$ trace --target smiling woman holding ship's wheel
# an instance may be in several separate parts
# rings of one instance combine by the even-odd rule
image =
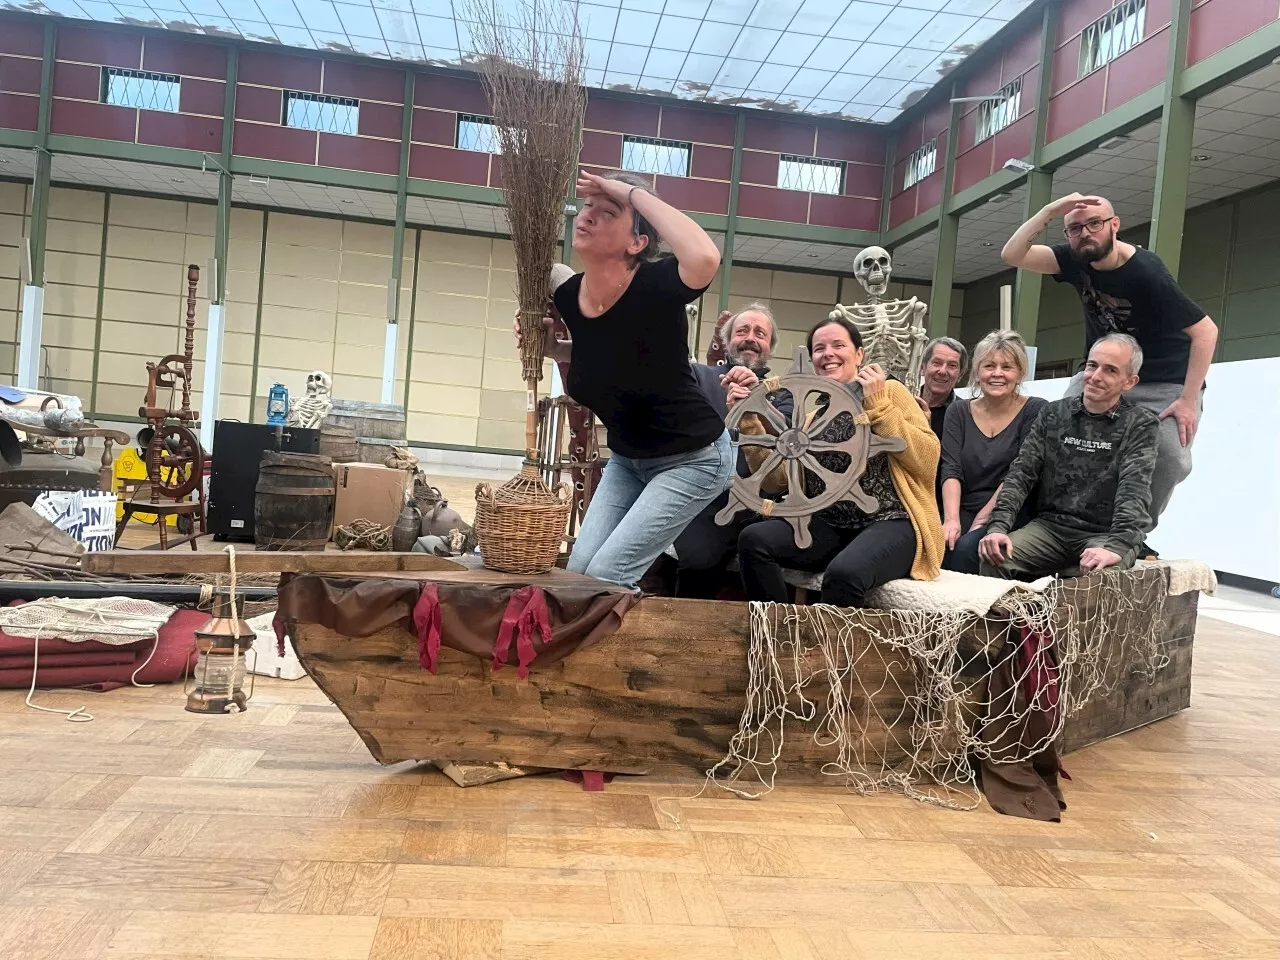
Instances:
[[[570,341],[547,339],[546,356],[570,363],[565,389],[575,401],[589,408],[606,426],[611,456],[595,491],[568,563],[568,569],[633,588],[652,562],[699,512],[726,488],[734,466],[731,444],[720,415],[700,390],[689,363],[686,305],[696,300],[714,278],[721,256],[713,241],[693,220],[655,196],[642,177],[620,172],[602,177],[583,171],[576,186],[583,203],[573,226],[573,248],[585,269],[556,288],[555,305],[570,334]],[[660,239],[669,244],[674,256],[656,260]]]
[[[895,578],[934,579],[938,575],[944,543],[933,491],[940,445],[927,420],[905,387],[874,364],[864,366],[861,336],[851,321],[839,319],[821,321],[809,334],[807,344],[815,374],[833,381],[830,393],[804,425],[817,425],[817,437],[806,433],[807,443],[818,451],[852,439],[861,421],[832,400],[842,390],[857,390],[871,431],[879,438],[897,438],[899,442],[871,450],[858,494],[823,507],[808,518],[808,543],[798,547],[796,532],[787,519],[769,519],[745,528],[739,539],[739,564],[747,599],[788,603],[783,567],[824,572],[820,602],[847,607],[863,607],[868,591]],[[805,498],[823,504],[824,479],[793,459],[786,486],[795,481]],[[850,456],[836,451],[811,454],[833,483],[835,472],[851,469]],[[742,433],[759,432],[763,425],[742,424]],[[788,472],[779,468],[778,485]],[[803,398],[797,398],[797,416],[802,406]]]

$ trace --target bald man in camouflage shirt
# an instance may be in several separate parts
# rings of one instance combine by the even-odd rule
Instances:
[[[1095,342],[1085,366],[1083,394],[1049,403],[1039,415],[1006,477],[979,549],[982,575],[1028,580],[1051,574],[1077,575],[1107,568],[1124,569],[1131,566],[1150,522],[1151,480],[1156,458],[1159,421],[1155,414],[1128,401],[1123,394],[1137,383],[1143,354],[1135,339],[1125,334],[1109,334]],[[1020,529],[1009,532],[1024,502],[1038,484],[1037,518]]]

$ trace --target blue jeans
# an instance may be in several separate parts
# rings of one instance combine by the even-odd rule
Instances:
[[[568,562],[568,570],[634,588],[652,563],[705,507],[726,488],[734,469],[734,453],[727,430],[716,442],[693,452],[662,457],[635,459],[612,453],[596,489]]]

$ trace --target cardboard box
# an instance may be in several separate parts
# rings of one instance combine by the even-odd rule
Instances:
[[[403,508],[410,474],[404,470],[363,463],[346,463],[333,466],[337,488],[334,517],[334,528],[345,525],[356,519],[363,518],[383,526],[393,527]]]

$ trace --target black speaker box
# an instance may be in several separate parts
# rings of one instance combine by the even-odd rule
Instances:
[[[267,425],[219,419],[215,425],[207,518],[209,529],[215,540],[249,542],[254,541],[254,514],[257,484],[262,457],[265,452],[285,452],[316,455],[319,449],[319,430],[290,427],[279,428]]]

